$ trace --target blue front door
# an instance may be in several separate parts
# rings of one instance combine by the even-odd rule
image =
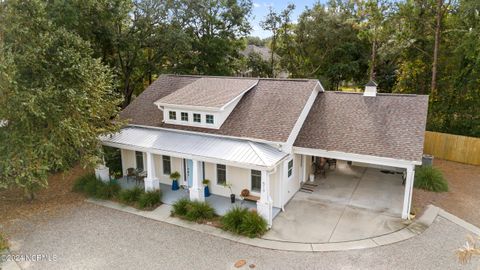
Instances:
[[[189,188],[190,187],[192,186],[192,182],[193,178],[192,177],[193,165],[193,161],[189,159],[187,159],[186,162],[186,177]]]

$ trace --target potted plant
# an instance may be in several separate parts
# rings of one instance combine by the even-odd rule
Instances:
[[[204,195],[205,197],[209,197],[211,195],[209,191],[209,186],[207,185],[211,182],[210,181],[209,179],[204,179],[202,182],[204,186]]]
[[[172,179],[172,190],[178,190],[179,188],[178,180],[180,177],[180,173],[177,171],[174,172],[170,174],[170,178]]]
[[[230,196],[232,205],[234,202],[235,204],[235,195],[232,190],[232,184],[231,184],[227,182],[225,182],[224,187],[228,187],[231,193]]]

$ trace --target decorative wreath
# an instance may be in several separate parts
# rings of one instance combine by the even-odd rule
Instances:
[[[250,192],[248,189],[244,189],[242,190],[240,195],[243,197],[245,197],[249,196]]]

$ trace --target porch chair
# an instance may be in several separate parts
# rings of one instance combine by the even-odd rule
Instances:
[[[136,172],[134,168],[127,168],[127,173],[126,178],[128,183],[129,178],[132,177],[136,177]]]
[[[336,169],[337,160],[335,159],[328,159],[327,162],[330,170],[333,166],[334,169]]]

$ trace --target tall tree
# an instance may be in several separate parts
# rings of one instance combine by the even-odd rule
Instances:
[[[371,55],[369,63],[369,76],[370,80],[375,80],[376,71],[376,67],[378,60],[378,51],[386,42],[389,36],[387,24],[390,10],[390,3],[386,0],[368,0],[359,2],[357,15],[359,22],[357,26],[360,28],[360,33],[361,37],[365,38],[371,43]]]
[[[260,22],[260,26],[265,30],[270,31],[272,32],[270,47],[271,55],[270,59],[271,65],[270,71],[271,69],[271,77],[275,77],[275,57],[278,34],[281,22],[281,18],[274,9],[270,5],[269,10],[269,11],[264,20]]]
[[[4,185],[12,185],[24,188],[27,196],[32,199],[36,190],[47,185],[47,176],[49,172],[68,169],[73,163],[79,160],[86,165],[97,164],[100,152],[98,137],[117,130],[118,125],[111,121],[116,116],[121,99],[113,92],[113,77],[108,67],[104,66],[99,59],[94,59],[89,44],[76,35],[60,27],[56,27],[48,18],[44,1],[20,1],[12,0],[7,2],[0,18],[0,28],[3,38],[0,48],[0,119],[7,121],[0,129],[0,182]]]
[[[189,37],[192,48],[188,53],[188,60],[178,65],[178,69],[185,73],[191,73],[213,75],[232,75],[235,70],[235,60],[240,59],[239,50],[244,46],[242,38],[247,36],[251,28],[248,19],[251,13],[252,4],[251,0],[207,0],[199,1],[181,0],[175,15],[182,21],[182,27]]]

